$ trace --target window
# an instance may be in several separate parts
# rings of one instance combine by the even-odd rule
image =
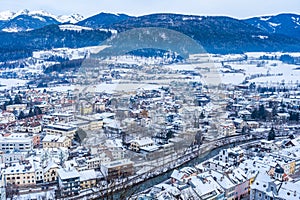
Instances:
[[[259,193],[258,196],[261,197],[262,197],[262,193]]]

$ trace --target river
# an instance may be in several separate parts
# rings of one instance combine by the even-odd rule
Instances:
[[[124,199],[124,197],[128,197],[138,193],[146,190],[170,178],[171,175],[174,169],[173,169],[152,178],[150,178],[140,183],[133,186],[132,188],[128,189],[128,188],[117,192],[113,195],[113,199]],[[217,155],[220,150],[235,146],[235,144],[229,144],[219,147],[215,148],[208,152],[201,154],[197,157],[183,164],[179,167],[176,169],[179,169],[185,167],[193,167],[198,164],[208,159]],[[96,198],[99,199],[104,199],[102,198]]]

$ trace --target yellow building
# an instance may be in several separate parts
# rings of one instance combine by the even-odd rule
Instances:
[[[103,120],[98,120],[94,119],[96,120],[91,120],[89,126],[89,130],[97,130],[102,129],[103,125]]]
[[[69,138],[73,138],[77,129],[77,128],[73,126],[69,126],[68,124],[64,124],[58,123],[60,124],[56,123],[58,124],[49,124],[46,126],[45,126],[43,130],[49,135],[49,134],[53,135],[57,135],[68,136]]]
[[[83,122],[81,123],[85,125],[86,126],[83,128],[79,126],[77,126],[85,130],[97,130],[102,129],[103,125],[103,119],[98,117],[95,115],[89,115],[87,116],[79,115],[75,117]],[[85,124],[84,123],[85,121]]]
[[[29,164],[21,164],[17,163],[10,167],[8,167],[2,171],[3,177],[2,175],[2,180],[5,184],[6,186],[11,184],[14,185],[22,187],[23,186],[35,185],[36,183],[36,178],[35,169]]]
[[[43,148],[56,148],[63,147],[67,148],[71,146],[72,144],[72,142],[70,138],[65,136],[53,135],[46,135],[43,140],[42,142],[43,146]]]
[[[93,107],[92,106],[87,104],[87,105],[82,106],[80,109],[80,111],[81,115],[85,115],[92,114],[93,110]]]
[[[146,149],[150,148],[149,149],[153,147],[156,147],[154,142],[151,138],[147,137],[143,137],[145,138],[141,138],[135,139],[130,141],[130,145],[129,149],[133,151],[140,151],[142,149]]]
[[[257,175],[257,174],[256,172],[255,176],[251,177],[249,180],[249,184],[248,193],[250,193],[252,184],[253,184]]]
[[[284,169],[284,171],[287,175],[291,175],[295,173],[295,168],[296,164],[295,160],[286,160],[286,162],[279,162],[280,166]]]
[[[60,167],[56,164],[52,162],[51,163],[50,162],[44,170],[44,182],[55,182],[57,179],[57,171],[59,168]]]
[[[96,187],[96,176],[97,178],[95,171],[95,170],[91,169],[93,170],[89,170],[81,171],[79,172],[80,176],[80,185],[81,189],[86,189],[94,187]]]
[[[295,160],[291,162],[290,163],[290,173],[293,174],[295,173],[296,164]]]

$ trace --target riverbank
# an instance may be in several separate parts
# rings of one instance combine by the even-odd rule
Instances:
[[[66,198],[70,200],[81,199],[125,199],[132,196],[134,194],[136,194],[146,190],[157,184],[162,182],[167,179],[168,179],[173,170],[183,167],[189,166],[193,166],[216,155],[222,149],[231,147],[237,145],[243,144],[260,139],[251,135],[235,135],[237,136],[226,137],[207,143],[196,148],[187,149],[184,153],[167,163],[164,163],[163,166],[157,166],[156,168],[139,175],[134,176],[129,179],[123,179],[123,181],[110,184],[108,187],[101,188],[94,190],[90,190],[83,193],[77,196]]]

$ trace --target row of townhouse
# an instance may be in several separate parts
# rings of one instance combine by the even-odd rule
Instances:
[[[60,194],[62,197],[79,194],[81,190],[83,190],[91,188],[96,187],[97,174],[96,174],[95,170],[86,170],[78,172],[75,168],[61,168],[56,164],[52,162],[49,162],[46,167],[42,167],[39,162],[32,160],[27,160],[22,162],[14,164],[1,171],[1,177],[2,183],[6,188],[15,187],[23,188],[26,187],[34,187],[41,183],[58,183]]]
[[[39,183],[52,182],[56,181],[57,176],[56,171],[59,168],[57,164],[49,163],[44,169],[40,164],[40,162],[39,162],[32,159],[28,160],[24,160],[21,162],[14,163],[2,170],[1,175],[2,173],[2,180],[3,184],[7,187],[14,185],[13,186],[23,187],[28,186],[35,185]]]

